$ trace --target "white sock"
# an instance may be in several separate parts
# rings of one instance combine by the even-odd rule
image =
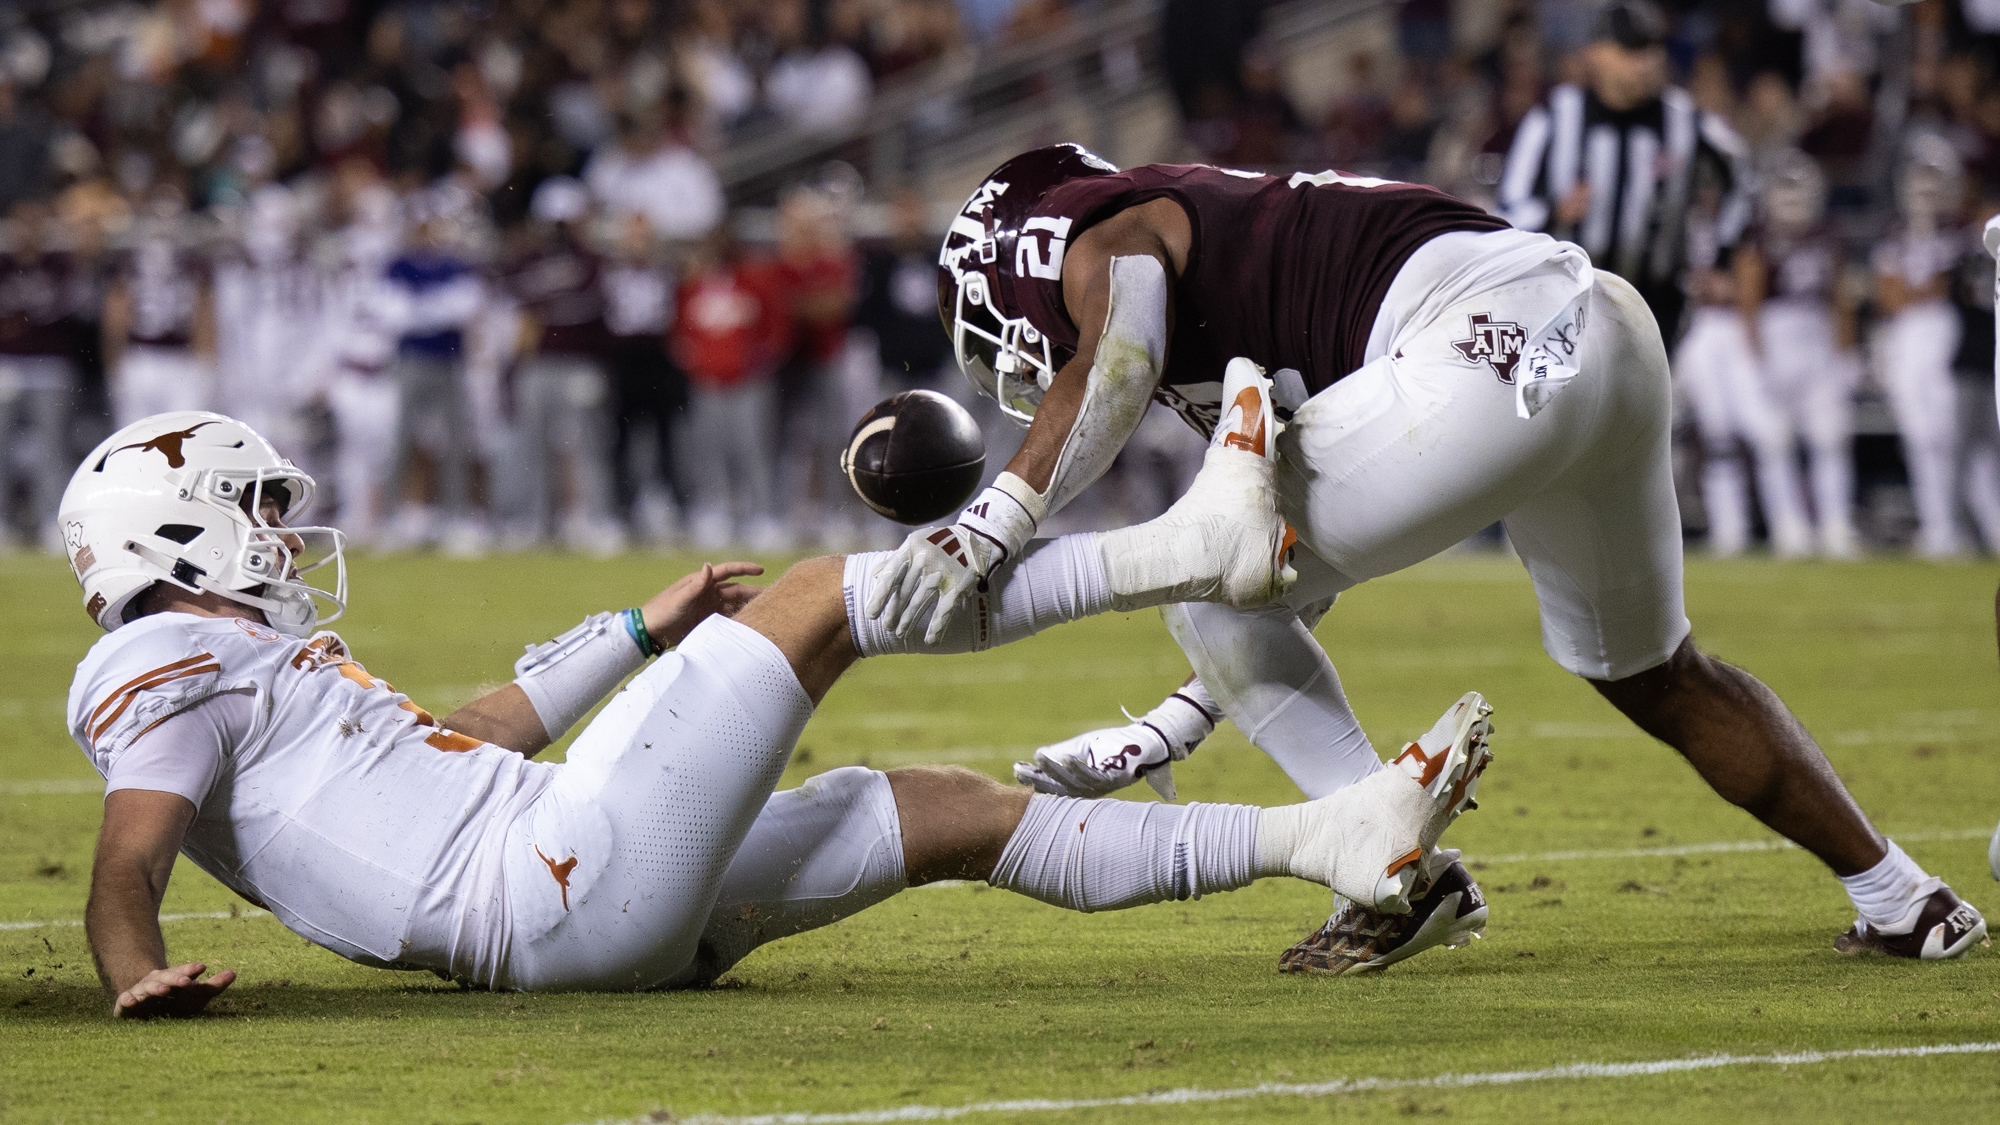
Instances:
[[[974,596],[934,646],[923,642],[931,611],[926,609],[904,637],[895,637],[864,612],[877,569],[887,552],[848,555],[842,583],[851,636],[861,657],[917,652],[937,654],[975,652],[1019,640],[1052,626],[1110,611],[1111,591],[1092,535],[1082,534],[1029,542],[1020,560],[993,578],[986,593]]]
[[[1840,878],[1864,924],[1878,932],[1893,933],[1908,932],[1897,927],[1911,912],[1912,904],[1938,890],[1942,881],[1930,876],[1893,842],[1889,841],[1886,855],[1878,864],[1860,873]]]
[[[1310,800],[1324,797],[1373,773],[1383,764],[1349,706],[1334,666],[1303,620],[1282,606],[1245,611],[1211,603],[1182,603],[1162,609],[1167,626],[1221,709],[1251,743],[1274,759]]]
[[[1250,522],[1229,512],[1252,512],[1261,499],[1254,486],[1269,480],[1271,468],[1239,450],[1212,445],[1205,454],[1204,469],[1189,489],[1169,510],[1151,521],[1090,535],[1099,547],[1116,610],[1125,611],[1187,601],[1233,600],[1253,578],[1261,582],[1267,577],[1252,566],[1250,575],[1237,573],[1246,563],[1228,556],[1227,542],[1240,531],[1232,525]]]
[[[1085,912],[1114,909],[1235,889],[1255,881],[1259,809],[1253,806],[1197,803],[1177,805],[1060,797],[1035,795],[995,866],[988,883],[1054,905]]]

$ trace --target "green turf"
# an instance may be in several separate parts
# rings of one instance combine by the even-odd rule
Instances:
[[[1288,880],[1198,901],[1083,917],[975,886],[915,891],[838,926],[760,950],[712,992],[605,997],[493,995],[347,964],[261,918],[168,923],[171,954],[239,969],[243,979],[208,1019],[137,1026],[108,1022],[79,927],[0,931],[0,1121],[158,1120],[565,1123],[649,1113],[829,1111],[1364,1077],[1410,1078],[1567,1064],[2000,1039],[2000,959],[1989,948],[1945,966],[1843,960],[1829,942],[1850,919],[1836,883],[1798,851],[1555,861],[1505,856],[1771,838],[1540,654],[1531,590],[1514,563],[1477,557],[1431,564],[1348,595],[1320,629],[1378,746],[1414,736],[1467,687],[1498,705],[1497,763],[1450,840],[1481,861],[1495,911],[1487,939],[1461,952],[1427,955],[1380,978],[1302,979],[1275,973],[1275,954],[1324,917],[1324,893]],[[1692,567],[1690,607],[1705,645],[1763,675],[1804,717],[1867,808],[1923,862],[1993,916],[2000,906],[1976,830],[1993,825],[2000,696],[1989,611],[1996,569],[1892,563],[1826,566],[1741,563]],[[810,725],[785,784],[838,765],[959,761],[999,775],[1020,751],[1149,704],[1185,670],[1155,616],[1087,621],[981,657],[876,660],[855,670]],[[1477,1089],[1410,1090],[1037,1115],[1035,1120],[1192,1121],[1447,1114],[1454,1119],[1882,1120],[1918,1109],[1955,1118],[2000,1105],[2000,1058],[1990,1054],[1739,1069]],[[603,607],[630,604],[679,571],[672,560],[526,557],[447,566],[431,559],[362,560],[353,576],[358,608],[341,629],[360,658],[439,712],[504,674],[520,646]],[[0,557],[0,785],[0,899],[0,922],[80,917],[100,802],[92,793],[18,795],[22,781],[93,776],[63,730],[62,703],[73,664],[95,635],[59,562]],[[1277,803],[1295,794],[1275,767],[1226,728],[1177,772],[1184,797]],[[228,893],[184,863],[166,899],[168,913],[229,910]]]

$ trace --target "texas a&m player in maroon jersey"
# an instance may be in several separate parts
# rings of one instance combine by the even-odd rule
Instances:
[[[1039,523],[1102,474],[1156,396],[1202,430],[1216,415],[1224,366],[1244,357],[1269,371],[1283,429],[1277,437],[1279,508],[1298,537],[1295,586],[1276,608],[1174,605],[1164,613],[1200,681],[1137,724],[1045,749],[1018,775],[1051,792],[1107,791],[1182,756],[1225,713],[1311,796],[1339,789],[1381,768],[1307,625],[1340,590],[1418,562],[1503,519],[1539,595],[1545,649],[1645,729],[1678,749],[1719,793],[1820,858],[1844,880],[1860,918],[1836,945],[1927,958],[1958,955],[1984,934],[1984,920],[1874,829],[1797,720],[1763,684],[1697,649],[1683,608],[1681,530],[1670,474],[1668,366],[1658,326],[1629,283],[1594,270],[1580,248],[1504,224],[1431,188],[1328,172],[1287,178],[1194,165],[1151,165],[1122,172],[1073,144],[1026,152],[993,171],[954,220],[940,254],[940,308],[964,371],[1029,430],[1018,455],[948,531],[917,531],[879,567],[865,610],[892,631],[904,630],[922,602],[934,631],[1019,554]],[[1435,890],[1401,921],[1340,902],[1326,928],[1285,956],[1286,967],[1337,971],[1385,964],[1434,944],[1463,942],[1485,917],[1483,900],[1452,852],[1428,860]]]

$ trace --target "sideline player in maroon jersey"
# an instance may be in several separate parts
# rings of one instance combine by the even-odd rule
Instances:
[[[1225,713],[1311,796],[1335,790],[1381,768],[1308,627],[1341,590],[1419,562],[1501,519],[1537,588],[1546,650],[1646,730],[1680,751],[1718,793],[1819,857],[1843,880],[1860,917],[1836,947],[1929,958],[1959,955],[1986,932],[1983,918],[1876,831],[1797,719],[1763,683],[1697,648],[1683,606],[1681,528],[1670,475],[1668,366],[1658,326],[1629,283],[1593,270],[1581,248],[1520,230],[1431,188],[1329,172],[1285,178],[1195,165],[1149,165],[1122,172],[1073,144],[1028,151],[992,172],[954,220],[940,254],[940,309],[967,375],[1029,429],[1018,456],[950,529],[971,551],[948,557],[920,530],[879,568],[866,610],[892,631],[906,630],[919,602],[933,631],[1024,548],[1038,523],[1102,474],[1156,396],[1205,433],[1217,416],[1224,365],[1248,360],[1271,372],[1284,429],[1277,439],[1279,507],[1298,537],[1296,586],[1276,609],[1180,604],[1163,611],[1200,681],[1139,724],[1046,749],[1016,774],[1050,793],[1102,792],[1168,766]],[[1432,945],[1463,942],[1484,919],[1484,903],[1466,871],[1448,851],[1429,860],[1434,890],[1400,921],[1339,900],[1326,928],[1285,955],[1285,967],[1329,971],[1381,966]]]

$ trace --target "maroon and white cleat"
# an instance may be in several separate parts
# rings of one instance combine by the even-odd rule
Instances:
[[[1988,932],[1986,922],[1978,911],[1940,882],[1936,890],[1914,904],[1901,922],[1887,929],[1879,929],[1858,921],[1851,930],[1834,938],[1835,949],[1844,954],[1855,955],[1872,953],[1904,958],[1929,960],[1954,958],[1964,955],[1973,944],[1985,940]]]
[[[1429,887],[1417,898],[1409,914],[1387,914],[1362,907],[1349,898],[1338,897],[1335,912],[1319,930],[1280,955],[1280,972],[1337,974],[1378,971],[1432,947],[1460,948],[1481,935],[1489,914],[1483,893],[1459,859],[1460,853],[1455,849],[1434,852],[1426,864],[1431,877]]]

